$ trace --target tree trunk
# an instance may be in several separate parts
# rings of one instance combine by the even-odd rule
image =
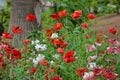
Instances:
[[[15,34],[13,40],[12,39],[12,44],[16,47],[22,46],[21,45],[22,39],[26,38],[31,32],[33,29],[39,29],[40,30],[37,26],[37,22],[36,21],[32,22],[26,21],[26,18],[27,14],[32,14],[30,13],[34,14],[34,9],[36,1],[37,0],[12,0],[12,8],[10,18],[10,22],[8,30],[8,32],[12,33],[11,29],[12,31],[12,28],[13,25],[19,26],[22,26],[23,32],[22,34]]]

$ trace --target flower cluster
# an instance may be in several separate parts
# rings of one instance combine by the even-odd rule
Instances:
[[[34,45],[35,49],[38,51],[45,51],[47,49],[47,45],[45,44],[40,44],[40,41],[38,40],[34,40],[36,41],[32,41],[32,45]]]
[[[44,41],[43,42],[41,37],[41,39],[24,39],[23,42],[24,47],[20,49],[14,47],[10,44],[9,40],[12,39],[14,35],[23,33],[22,26],[19,26],[13,25],[12,30],[12,34],[5,31],[2,35],[2,40],[0,43],[0,68],[2,67],[3,70],[6,70],[6,68],[14,68],[12,72],[11,71],[13,78],[16,78],[18,74],[14,74],[14,70],[15,71],[19,72],[18,68],[20,67],[21,70],[21,67],[23,71],[27,70],[22,79],[27,78],[28,74],[32,80],[37,78],[39,75],[41,79],[50,80],[68,80],[66,79],[73,80],[98,80],[96,79],[105,80],[117,80],[119,76],[117,72],[118,63],[116,57],[120,52],[120,44],[119,40],[106,38],[104,34],[100,33],[96,35],[92,36],[89,26],[89,24],[85,21],[82,23],[78,25],[81,25],[77,28],[84,30],[82,31],[84,32],[76,33],[69,31],[67,33],[67,31],[65,27],[66,25],[59,19],[66,17],[67,15],[72,19],[75,21],[79,19],[82,19],[83,14],[82,10],[78,10],[74,11],[71,15],[68,15],[68,12],[64,10],[57,12],[56,14],[52,14],[51,17],[56,21],[52,28],[45,30]],[[26,20],[31,22],[36,20],[36,16],[33,14],[29,14],[26,16]],[[111,28],[107,31],[114,35],[118,33],[117,32],[116,28]],[[95,14],[91,13],[86,16],[90,20],[96,19]],[[11,62],[11,65],[7,64]],[[19,60],[19,63],[16,61]]]
[[[14,64],[14,62],[16,62],[16,60],[18,60],[18,59],[22,59],[22,54],[21,54],[21,51],[18,50],[17,48],[12,48],[12,46],[11,47],[9,43],[6,43],[6,42],[0,42],[0,51],[2,52],[0,53],[0,65],[5,69],[6,66],[6,62],[4,61],[4,57],[6,57],[7,60],[7,62],[10,62],[11,63]],[[16,63],[15,64],[16,64]]]
[[[65,10],[61,11],[60,11],[55,14],[52,14],[51,17],[56,20],[60,20],[60,18],[68,15],[67,11]]]

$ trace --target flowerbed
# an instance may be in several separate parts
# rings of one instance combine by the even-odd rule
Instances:
[[[52,18],[56,21],[52,28],[46,30],[41,32],[37,31],[33,31],[33,32],[29,37],[28,39],[24,39],[23,42],[24,47],[19,49],[12,46],[9,41],[16,34],[20,34],[23,32],[21,27],[19,25],[18,27],[14,25],[12,30],[13,34],[12,34],[5,32],[2,35],[2,40],[0,43],[0,70],[2,70],[0,73],[1,74],[0,78],[4,80],[14,79],[17,80],[97,80],[119,80],[119,75],[120,71],[119,68],[120,60],[119,62],[120,54],[120,42],[115,39],[111,39],[107,38],[104,34],[100,33],[96,34],[91,30],[87,22],[79,23],[78,20],[82,19],[82,14],[83,16],[82,10],[77,10],[73,13],[69,15],[66,10],[64,10],[51,15]],[[67,26],[67,22],[68,21],[62,20],[68,16],[78,23],[73,26]],[[117,36],[117,29],[113,27],[108,30],[111,34]],[[25,18],[29,21],[34,21],[36,17],[32,14],[29,17],[29,15]],[[95,15],[91,13],[87,16],[89,20],[91,20],[95,19]]]

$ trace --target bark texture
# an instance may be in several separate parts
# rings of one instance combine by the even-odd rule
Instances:
[[[10,18],[10,22],[8,30],[8,32],[12,33],[12,30],[11,32],[12,28],[13,25],[19,26],[22,26],[23,32],[22,34],[15,34],[13,40],[12,39],[12,44],[16,47],[22,46],[21,45],[21,43],[22,39],[26,38],[31,32],[33,29],[39,29],[37,26],[37,22],[35,21],[36,22],[32,22],[26,21],[26,15],[32,13],[34,14],[34,9],[36,1],[37,0],[12,0],[12,8]]]

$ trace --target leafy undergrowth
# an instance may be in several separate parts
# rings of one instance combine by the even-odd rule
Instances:
[[[7,80],[13,80],[11,79],[18,80],[115,80],[120,79],[120,71],[119,67],[120,63],[119,57],[120,59],[120,42],[115,39],[111,39],[107,38],[104,34],[100,33],[94,33],[90,28],[87,22],[79,23],[78,21],[83,18],[82,17],[82,10],[78,10],[73,13],[74,14],[68,15],[66,9],[55,14],[50,15],[54,21],[53,27],[46,30],[41,31],[41,32],[34,30],[31,35],[28,36],[28,38],[23,40],[23,43],[24,47],[20,49],[14,48],[9,42],[10,38],[11,40],[13,36],[14,35],[6,32],[5,31],[2,35],[2,39],[0,43],[0,71],[1,69],[0,76],[1,74],[0,79]],[[12,31],[15,34],[20,34],[23,32],[21,27],[16,27],[14,24]],[[108,29],[112,36],[117,34],[117,31],[115,27]],[[26,19],[29,21],[34,21],[36,17],[32,14],[28,15]],[[89,20],[93,20],[95,17],[95,15],[91,13],[87,16]],[[67,20],[66,22],[66,18],[71,18],[77,24],[70,24]]]

